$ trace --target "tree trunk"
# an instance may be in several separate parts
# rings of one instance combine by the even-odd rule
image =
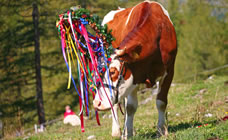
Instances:
[[[2,119],[1,121],[2,116],[2,112],[0,112],[0,139],[4,137],[4,125]]]
[[[33,14],[32,12],[34,28],[35,34],[34,33],[35,50],[35,60],[36,78],[36,83],[37,105],[38,116],[39,120],[39,124],[41,124],[45,123],[45,115],[43,102],[42,87],[41,71],[40,60],[40,52],[39,35],[39,30],[38,26],[39,22],[39,13],[38,8],[36,3],[33,3]]]
[[[88,0],[80,0],[81,7],[86,9],[87,3],[86,1]]]

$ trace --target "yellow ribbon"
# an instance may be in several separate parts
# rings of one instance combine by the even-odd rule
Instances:
[[[71,81],[72,73],[71,69],[72,71],[71,66],[71,62],[69,52],[70,47],[71,49],[69,41],[66,40],[66,41],[68,44],[66,51],[67,51],[67,55],[69,66],[69,75],[67,89],[70,89]],[[68,28],[65,26],[66,31],[67,35],[69,34],[69,32],[70,28]],[[69,39],[68,38],[68,40],[69,40]],[[67,37],[68,37],[68,36],[67,36]]]
[[[69,52],[68,47],[67,49],[67,53],[69,65],[69,76],[67,89],[69,89],[71,84],[71,76],[72,72],[71,71],[71,64]]]

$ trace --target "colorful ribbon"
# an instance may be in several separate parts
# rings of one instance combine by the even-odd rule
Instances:
[[[96,92],[98,83],[100,83],[105,92],[105,96],[107,96],[108,101],[110,105],[113,112],[113,107],[104,86],[101,76],[104,72],[105,68],[107,72],[108,81],[105,82],[109,84],[110,95],[112,98],[112,91],[111,84],[108,67],[109,62],[107,57],[107,53],[103,45],[102,39],[98,35],[94,36],[86,30],[86,26],[90,23],[84,18],[79,18],[72,20],[72,12],[68,10],[66,19],[66,14],[59,15],[60,21],[56,24],[61,37],[61,42],[63,57],[67,67],[68,73],[69,71],[67,89],[71,88],[70,87],[72,82],[74,87],[76,91],[79,96],[80,112],[79,114],[81,119],[81,131],[83,132],[85,131],[84,127],[83,112],[85,107],[85,114],[89,117],[89,97],[91,92],[93,99],[95,98],[95,92]],[[73,74],[73,68],[77,68],[78,85],[76,85]],[[100,124],[99,117],[97,109],[95,111],[96,119],[99,126]],[[97,93],[101,100],[102,99],[100,94],[98,90]],[[105,62],[100,62],[104,60],[100,58],[103,57]],[[102,66],[101,63],[105,63]]]

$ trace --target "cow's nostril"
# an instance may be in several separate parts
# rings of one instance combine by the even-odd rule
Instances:
[[[98,106],[98,108],[101,104],[101,101],[99,101]]]
[[[94,108],[99,108],[97,107],[101,106],[101,101],[97,100],[94,100],[93,102]]]

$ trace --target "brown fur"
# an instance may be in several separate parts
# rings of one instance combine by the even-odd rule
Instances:
[[[112,30],[112,35],[117,39],[111,43],[116,48],[122,49],[126,47],[126,51],[120,58],[125,61],[125,63],[127,74],[124,80],[128,79],[126,77],[130,77],[130,74],[133,74],[135,84],[140,83],[149,83],[150,87],[155,84],[156,78],[163,75],[166,70],[167,74],[164,80],[161,91],[157,98],[167,103],[167,96],[170,85],[173,78],[174,68],[174,64],[177,51],[177,46],[176,35],[175,30],[172,24],[168,18],[163,12],[162,8],[156,3],[143,2],[136,6],[132,12],[128,23],[126,26],[125,24],[129,14],[132,8],[128,8],[120,12],[115,15],[113,20],[108,23],[108,28]]]

